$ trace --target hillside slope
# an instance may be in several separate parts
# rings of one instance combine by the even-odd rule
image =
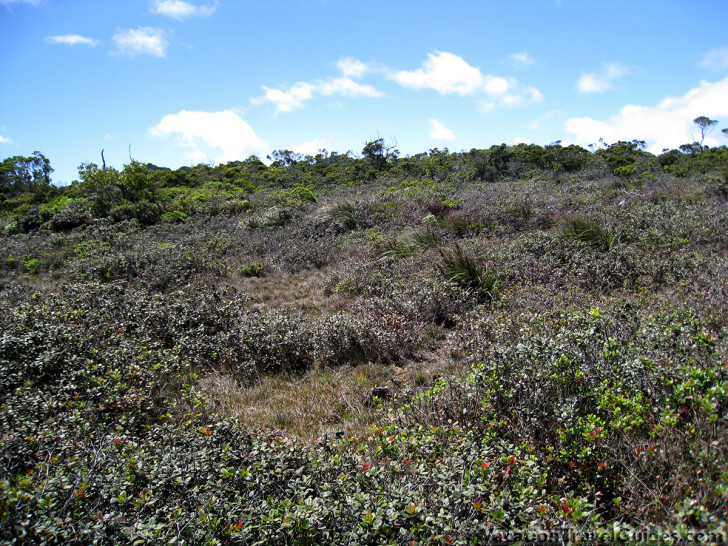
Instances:
[[[593,153],[573,147],[502,146],[461,155],[435,150],[414,158],[330,156],[306,159],[282,152],[270,167],[255,160],[176,172],[131,164],[120,172],[87,164],[71,187],[10,195],[4,203],[6,229],[0,247],[0,428],[0,539],[68,543],[156,542],[333,544],[488,543],[543,531],[555,538],[615,539],[641,529],[665,528],[690,539],[696,531],[727,534],[728,442],[728,203],[724,152],[711,150],[712,157],[650,156],[632,142]]]

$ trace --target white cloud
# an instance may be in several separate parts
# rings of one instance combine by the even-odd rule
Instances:
[[[338,77],[331,77],[323,81],[317,81],[312,83],[304,82],[297,82],[286,90],[271,88],[263,86],[265,92],[264,96],[253,100],[253,104],[260,104],[264,102],[273,102],[277,108],[277,113],[294,111],[303,107],[305,102],[312,99],[317,95],[326,96],[341,95],[351,97],[366,97],[375,98],[382,97],[383,93],[371,86],[354,81],[351,77],[359,77],[365,74],[369,69],[365,64],[353,59],[346,58],[339,61],[337,65],[343,76]]]
[[[0,144],[12,144],[14,143],[12,139],[3,135],[0,135]]]
[[[482,109],[487,111],[496,107],[515,108],[544,100],[543,96],[536,88],[523,86],[514,78],[484,74],[477,68],[470,65],[462,58],[450,53],[436,51],[423,63],[423,67],[415,70],[396,72],[378,63],[365,63],[352,58],[342,58],[336,64],[342,76],[311,82],[298,82],[286,89],[270,88],[263,85],[264,95],[252,100],[252,104],[261,104],[265,102],[273,102],[277,108],[277,113],[294,111],[303,107],[306,102],[318,96],[381,97],[385,94],[370,85],[360,83],[354,80],[373,72],[384,74],[403,86],[418,89],[433,89],[443,95],[451,94],[474,95],[480,100]]]
[[[204,5],[198,6],[182,0],[155,0],[149,10],[153,13],[163,15],[182,21],[186,18],[197,16],[210,16],[216,11],[217,5],[217,1],[211,5]]]
[[[423,67],[412,71],[401,71],[394,73],[393,77],[400,85],[417,89],[430,88],[441,94],[447,94],[456,93],[462,95],[470,94],[480,88],[483,82],[483,75],[479,69],[468,64],[465,60],[458,56],[450,53],[438,51],[434,54],[428,54],[428,59],[423,63]]]
[[[191,160],[193,164],[198,165],[204,163],[209,163],[209,159],[207,154],[202,151],[196,150],[187,154]]]
[[[45,39],[50,43],[56,44],[75,45],[85,45],[94,46],[98,45],[99,41],[90,38],[75,34],[71,34],[67,35],[50,36]]]
[[[691,89],[684,96],[664,98],[656,107],[627,105],[616,115],[604,121],[586,117],[568,119],[565,126],[566,131],[574,135],[577,143],[584,146],[597,142],[601,138],[610,143],[622,140],[645,140],[651,153],[659,153],[666,148],[676,148],[683,144],[699,140],[700,132],[691,120],[703,115],[716,119],[725,118],[728,114],[728,103],[725,99],[728,95],[728,78],[715,83],[701,82],[699,87]],[[704,140],[706,145],[715,146],[721,144],[715,133]]]
[[[543,101],[543,96],[538,89],[521,85],[517,80],[513,78],[484,74],[476,67],[472,66],[460,57],[451,53],[437,51],[433,54],[428,54],[428,59],[423,63],[423,67],[412,71],[398,71],[391,76],[402,86],[418,89],[432,89],[443,95],[453,94],[478,96],[482,111],[489,111],[497,107],[510,108],[524,107],[531,103]]]
[[[508,57],[512,64],[519,66],[529,66],[534,65],[535,61],[526,51],[511,54]]]
[[[485,97],[479,99],[480,109],[484,112],[488,112],[493,110],[498,107],[511,109],[516,108],[522,108],[534,103],[543,102],[544,98],[540,91],[534,87],[522,86],[514,78],[506,78],[496,77],[486,83],[485,89],[487,93]]]
[[[453,131],[444,126],[441,122],[435,119],[430,119],[431,127],[430,138],[434,140],[454,141],[456,137]]]
[[[728,47],[723,47],[714,49],[706,53],[701,60],[700,66],[718,70],[728,69]]]
[[[356,59],[347,57],[345,58],[341,58],[337,63],[337,67],[344,77],[359,78],[378,69],[373,63],[364,63]]]
[[[168,43],[165,33],[162,29],[147,27],[140,27],[136,29],[129,29],[120,32],[114,35],[113,39],[117,46],[117,54],[133,56],[144,54],[150,55],[162,58],[166,57],[166,50]]]
[[[342,77],[338,78],[331,78],[318,85],[318,89],[321,94],[327,96],[338,94],[351,97],[357,97],[361,96],[374,98],[383,96],[383,93],[368,85],[358,83],[347,77]]]
[[[328,139],[324,138],[314,140],[301,143],[292,147],[292,151],[302,154],[308,155],[314,157],[318,154],[320,150],[325,149],[330,149],[331,145]]]
[[[603,93],[613,88],[615,81],[623,77],[629,73],[629,69],[615,62],[612,62],[603,67],[601,71],[588,73],[582,72],[577,84],[578,91],[582,93]]]
[[[192,111],[183,110],[178,113],[166,115],[150,132],[154,135],[159,136],[180,135],[182,146],[194,148],[189,155],[195,161],[203,161],[207,159],[207,153],[199,148],[203,146],[218,149],[222,152],[214,159],[219,163],[245,159],[252,154],[259,154],[264,155],[269,149],[268,145],[259,137],[255,133],[251,126],[233,112],[228,110],[216,112]]]
[[[531,140],[527,138],[515,137],[513,141],[515,145],[520,144],[531,144]]]
[[[291,87],[286,91],[270,88],[263,86],[265,93],[264,98],[255,99],[254,102],[259,103],[267,101],[273,102],[277,107],[277,112],[289,112],[303,107],[305,101],[309,100],[314,97],[315,86],[304,82],[298,82]]]

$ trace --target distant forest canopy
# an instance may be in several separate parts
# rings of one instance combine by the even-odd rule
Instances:
[[[379,139],[366,143],[360,155],[321,151],[315,157],[279,149],[267,157],[268,165],[255,156],[215,166],[203,164],[174,170],[132,160],[121,169],[83,162],[79,168],[79,180],[60,188],[52,184],[50,161],[39,151],[28,157],[16,156],[7,158],[0,165],[0,210],[6,232],[27,232],[44,227],[58,232],[73,229],[97,218],[109,217],[116,221],[135,219],[146,225],[162,221],[179,222],[198,212],[231,213],[246,211],[250,206],[247,196],[267,190],[276,204],[297,207],[316,201],[316,192],[330,186],[351,187],[379,179],[428,179],[438,182],[497,181],[501,179],[547,177],[557,184],[565,176],[591,169],[595,176],[614,176],[625,190],[661,173],[680,178],[695,174],[712,174],[728,182],[728,147],[709,147],[703,144],[706,135],[716,127],[718,121],[702,116],[693,120],[700,130],[700,140],[656,155],[646,152],[646,142],[637,140],[607,144],[602,140],[586,149],[576,145],[562,146],[560,140],[545,146],[523,143],[511,146],[504,144],[462,152],[434,148],[425,153],[402,157],[398,150]],[[728,128],[721,131],[728,138]]]

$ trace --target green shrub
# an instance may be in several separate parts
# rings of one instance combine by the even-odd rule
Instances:
[[[274,206],[262,212],[264,213],[260,216],[252,218],[248,221],[248,226],[253,229],[266,227],[269,228],[276,228],[285,226],[293,217],[290,209],[276,206]]]
[[[146,201],[133,203],[127,202],[111,209],[109,214],[114,221],[119,222],[135,219],[140,223],[144,225],[151,225],[157,222],[161,216],[161,208],[158,204]]]
[[[68,231],[86,224],[90,217],[89,204],[84,200],[73,200],[73,202],[52,216],[48,224],[51,229],[56,232]]]
[[[23,257],[23,264],[26,274],[33,276],[37,274],[39,270],[40,262],[39,260],[31,255],[27,255]]]
[[[239,272],[242,276],[249,277],[261,277],[265,276],[265,272],[263,264],[260,262],[253,262],[246,266],[240,268]]]
[[[317,200],[313,184],[299,183],[290,190],[277,192],[275,196],[277,202],[281,205],[289,207],[304,207],[311,203],[315,203]]]
[[[173,211],[168,211],[162,215],[163,220],[170,223],[179,223],[184,221],[187,219],[187,215],[184,212],[177,210]]]
[[[636,164],[629,164],[620,167],[616,167],[612,172],[617,176],[623,178],[629,177],[635,174],[636,170]]]

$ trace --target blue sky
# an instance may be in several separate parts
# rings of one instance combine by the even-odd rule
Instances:
[[[79,163],[100,161],[103,148],[107,163],[120,168],[132,158],[173,168],[200,163],[222,163],[285,148],[314,155],[319,149],[359,153],[366,142],[380,137],[396,145],[402,154],[414,154],[438,147],[454,151],[525,142],[544,144],[558,140],[585,146],[599,140],[642,139],[654,153],[700,138],[691,120],[703,114],[721,122],[705,141],[712,146],[728,143],[719,131],[728,125],[728,2],[724,0],[609,0],[412,1],[290,0],[259,2],[221,0],[0,0],[0,158],[41,151],[55,168],[54,183],[63,185],[76,179]]]

